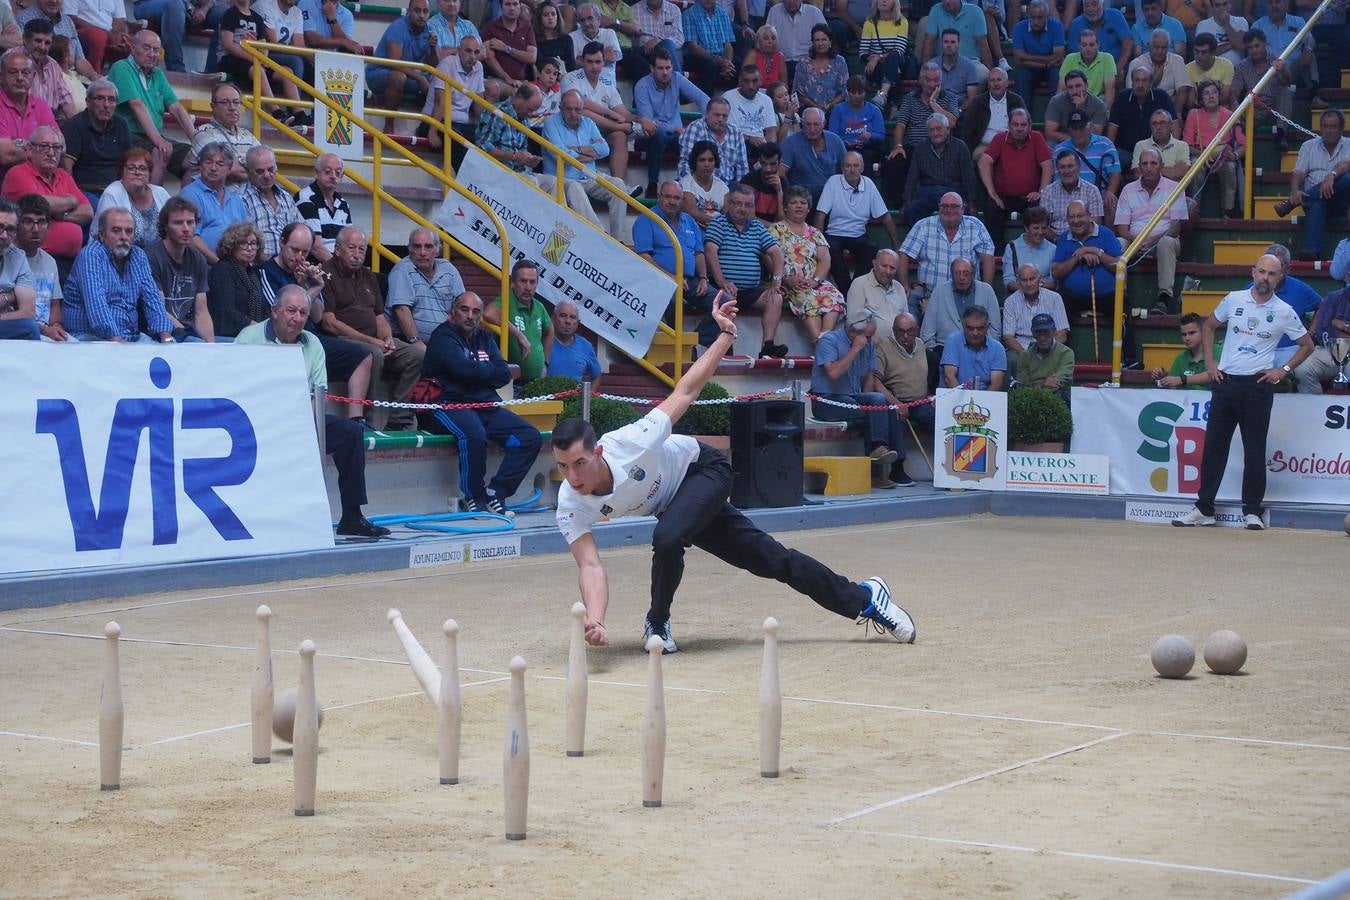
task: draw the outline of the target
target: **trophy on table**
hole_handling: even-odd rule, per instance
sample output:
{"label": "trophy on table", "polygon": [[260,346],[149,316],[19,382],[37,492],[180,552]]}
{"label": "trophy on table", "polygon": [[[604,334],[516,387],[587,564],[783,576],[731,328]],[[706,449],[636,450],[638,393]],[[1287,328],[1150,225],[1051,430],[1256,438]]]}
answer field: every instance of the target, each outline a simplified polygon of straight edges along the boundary
{"label": "trophy on table", "polygon": [[1346,372],[1346,363],[1350,358],[1350,339],[1344,338],[1332,338],[1329,333],[1324,333],[1323,340],[1336,368],[1336,373],[1327,390],[1331,394],[1350,394],[1350,379]]}

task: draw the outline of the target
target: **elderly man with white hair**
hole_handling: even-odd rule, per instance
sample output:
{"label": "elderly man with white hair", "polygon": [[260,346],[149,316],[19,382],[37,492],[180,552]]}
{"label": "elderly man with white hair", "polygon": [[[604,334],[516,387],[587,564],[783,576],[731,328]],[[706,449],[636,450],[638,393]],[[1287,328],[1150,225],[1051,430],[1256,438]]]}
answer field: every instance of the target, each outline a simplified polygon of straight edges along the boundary
{"label": "elderly man with white hair", "polygon": [[1163,91],[1173,98],[1178,118],[1183,118],[1194,100],[1194,86],[1184,60],[1180,54],[1171,51],[1171,37],[1167,31],[1157,27],[1150,34],[1147,51],[1131,62],[1130,72],[1140,67],[1149,71],[1152,87]]}
{"label": "elderly man with white hair", "polygon": [[552,314],[553,340],[547,357],[547,374],[591,381],[593,389],[598,389],[602,369],[593,344],[577,333],[580,323],[578,306],[571,300],[561,300],[554,307]]}
{"label": "elderly man with white hair", "polygon": [[245,156],[245,167],[249,181],[240,195],[245,207],[263,239],[258,258],[261,263],[278,253],[282,229],[292,222],[305,221],[292,196],[277,185],[277,161],[274,152],[268,147],[260,145],[250,149]]}
{"label": "elderly man with white hair", "polygon": [[963,198],[974,198],[976,190],[976,173],[969,149],[962,140],[951,135],[950,122],[944,114],[932,113],[927,120],[928,139],[916,148],[906,176],[904,219],[911,225],[934,212],[944,194],[955,191]]}
{"label": "elderly man with white hair", "polygon": [[27,143],[27,161],[11,167],[5,174],[0,192],[6,199],[17,202],[20,197],[31,193],[43,196],[50,205],[52,222],[43,248],[63,265],[62,272],[66,271],[84,242],[82,227],[93,219],[93,208],[71,174],[61,166],[66,147],[64,136],[56,128],[44,125],[34,130]]}
{"label": "elderly man with white hair", "polygon": [[419,227],[413,229],[408,238],[408,257],[395,264],[389,272],[388,304],[400,337],[410,343],[425,342],[439,325],[447,321],[454,299],[466,290],[461,275],[451,262],[441,257],[442,242],[437,232],[430,228]]}
{"label": "elderly man with white hair", "polygon": [[[900,247],[899,280],[910,300],[910,311],[917,313],[922,307],[919,299],[929,297],[937,286],[949,279],[952,260],[963,258],[979,265],[980,281],[992,284],[994,276],[994,245],[986,228],[978,218],[963,214],[964,203],[959,193],[949,192],[941,197],[937,214],[921,220],[912,227]],[[917,265],[917,282],[911,280],[911,267]]]}
{"label": "elderly man with white hair", "polygon": [[[1137,161],[1140,178],[1122,188],[1114,219],[1115,232],[1126,245],[1140,236],[1149,220],[1162,207],[1179,183],[1162,176],[1162,155],[1155,147],[1145,147]],[[1157,299],[1151,311],[1156,315],[1172,314],[1177,258],[1181,248],[1180,233],[1182,224],[1189,218],[1187,202],[1183,192],[1168,208],[1166,212],[1147,236],[1157,261]]]}

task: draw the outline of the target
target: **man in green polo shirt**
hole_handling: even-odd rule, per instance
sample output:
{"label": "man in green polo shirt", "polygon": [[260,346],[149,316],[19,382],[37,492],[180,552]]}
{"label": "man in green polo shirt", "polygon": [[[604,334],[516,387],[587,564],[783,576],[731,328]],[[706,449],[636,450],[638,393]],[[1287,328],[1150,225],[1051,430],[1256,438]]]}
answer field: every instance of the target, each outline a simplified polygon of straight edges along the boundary
{"label": "man in green polo shirt", "polygon": [[164,169],[181,176],[191,144],[168,140],[162,133],[165,111],[169,112],[189,140],[194,132],[194,123],[170,85],[160,64],[163,53],[160,37],[153,31],[144,28],[133,37],[131,56],[114,63],[110,68],[107,76],[117,87],[120,100],[116,113],[127,121],[134,144],[153,152],[152,182],[162,184]]}
{"label": "man in green polo shirt", "polygon": [[1040,313],[1032,317],[1031,327],[1033,338],[1032,344],[1015,359],[1014,375],[1022,385],[1054,391],[1068,403],[1073,379],[1075,357],[1072,349],[1056,340],[1056,327],[1052,315]]}
{"label": "man in green polo shirt", "polygon": [[[1076,52],[1068,54],[1059,69],[1065,75],[1076,70],[1082,72],[1086,79],[1089,93],[1101,99],[1108,108],[1113,104],[1116,93],[1118,71],[1115,59],[1111,55],[1099,52],[1099,39],[1095,31],[1089,28],[1080,33],[1080,49]],[[1065,91],[1062,76],[1059,91]]]}
{"label": "man in green polo shirt", "polygon": [[[531,260],[519,260],[513,267],[510,278],[510,293],[507,320],[511,338],[508,348],[508,362],[520,366],[520,374],[516,382],[517,389],[543,375],[552,346],[553,338],[550,312],[536,295],[539,278],[538,265]],[[501,302],[498,298],[484,312],[482,319],[499,326],[502,320]]]}
{"label": "man in green polo shirt", "polygon": [[[1184,314],[1180,321],[1180,335],[1186,349],[1178,353],[1166,375],[1160,368],[1155,368],[1151,374],[1159,388],[1181,388],[1197,390],[1209,390],[1210,380],[1202,347],[1202,326],[1204,317],[1193,312]],[[1216,359],[1222,354],[1222,342],[1216,341],[1214,353]]]}

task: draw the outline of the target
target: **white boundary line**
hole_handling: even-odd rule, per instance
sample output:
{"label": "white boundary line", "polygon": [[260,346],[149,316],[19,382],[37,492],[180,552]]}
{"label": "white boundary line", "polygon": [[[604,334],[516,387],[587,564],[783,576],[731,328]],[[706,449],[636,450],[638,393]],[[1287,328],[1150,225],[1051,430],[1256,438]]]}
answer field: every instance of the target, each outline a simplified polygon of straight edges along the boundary
{"label": "white boundary line", "polygon": [[1343,752],[1350,752],[1350,746],[1333,745],[1307,742],[1278,740],[1201,734],[1169,732],[1139,732],[1155,736],[1179,737],[1193,739],[1280,746],[1313,749],[1329,750]]}
{"label": "white boundary line", "polygon": [[829,821],[827,825],[833,826],[892,807],[1016,770],[1028,766],[1072,753],[1127,736],[1130,732],[1121,731],[1091,741],[1064,748],[1030,759],[1025,760],[971,776],[952,782],[913,793],[860,810]]}
{"label": "white boundary line", "polygon": [[860,830],[856,833],[876,836],[898,838],[987,849],[996,849],[1029,854],[1044,854],[1070,858],[1138,865],[1194,872],[1300,884],[1318,884],[1315,880],[1250,871],[1169,862],[1137,858],[1027,847],[1015,845],[922,835],[918,834]]}
{"label": "white boundary line", "polygon": [[65,743],[89,747],[98,747],[97,743],[87,741],[22,732],[8,731],[0,731],[0,736],[13,737],[17,738],[51,742]]}

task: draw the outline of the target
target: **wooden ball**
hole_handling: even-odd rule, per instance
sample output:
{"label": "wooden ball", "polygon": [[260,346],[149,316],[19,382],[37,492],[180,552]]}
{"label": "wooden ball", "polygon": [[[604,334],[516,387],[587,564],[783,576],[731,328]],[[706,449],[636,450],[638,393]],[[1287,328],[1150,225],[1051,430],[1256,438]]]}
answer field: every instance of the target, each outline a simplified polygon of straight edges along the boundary
{"label": "wooden ball", "polygon": [[1166,678],[1181,678],[1187,675],[1193,666],[1195,659],[1194,649],[1188,640],[1182,636],[1170,633],[1159,638],[1152,647],[1151,661],[1158,674]]}
{"label": "wooden ball", "polygon": [[1347,535],[1350,535],[1350,514],[1347,514],[1344,521],[1344,528]]}
{"label": "wooden ball", "polygon": [[1231,675],[1240,671],[1247,658],[1247,647],[1242,637],[1232,630],[1219,630],[1208,637],[1203,648],[1203,654],[1206,665],[1213,673],[1221,675]]}
{"label": "wooden ball", "polygon": [[[278,693],[274,699],[272,727],[275,735],[280,739],[288,743],[293,742],[293,731],[298,692],[298,688],[287,688]],[[324,718],[324,712],[321,705],[318,710],[318,721],[321,728]]]}

